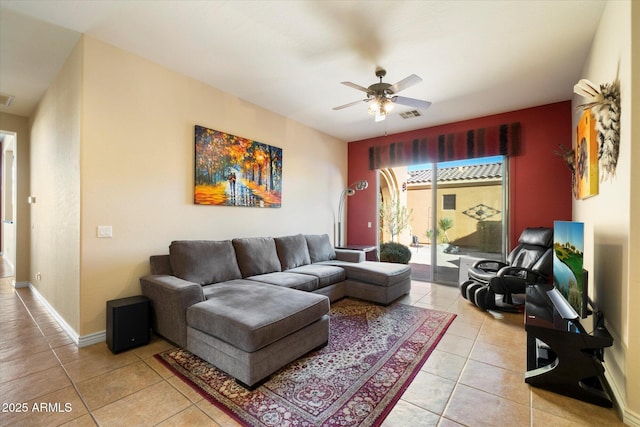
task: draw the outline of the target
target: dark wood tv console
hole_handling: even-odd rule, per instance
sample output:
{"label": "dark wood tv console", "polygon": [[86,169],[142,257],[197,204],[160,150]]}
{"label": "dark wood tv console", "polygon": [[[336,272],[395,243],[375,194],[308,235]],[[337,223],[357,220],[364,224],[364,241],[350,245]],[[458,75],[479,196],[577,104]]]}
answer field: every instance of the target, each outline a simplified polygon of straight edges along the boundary
{"label": "dark wood tv console", "polygon": [[608,392],[604,375],[605,370],[602,365],[604,348],[612,345],[613,339],[601,322],[594,322],[595,326],[593,333],[587,333],[581,324],[577,315],[560,294],[550,285],[529,285],[526,292],[525,313],[525,329],[527,333],[527,372],[525,376],[525,382],[531,385],[605,407],[612,407],[612,401]]}

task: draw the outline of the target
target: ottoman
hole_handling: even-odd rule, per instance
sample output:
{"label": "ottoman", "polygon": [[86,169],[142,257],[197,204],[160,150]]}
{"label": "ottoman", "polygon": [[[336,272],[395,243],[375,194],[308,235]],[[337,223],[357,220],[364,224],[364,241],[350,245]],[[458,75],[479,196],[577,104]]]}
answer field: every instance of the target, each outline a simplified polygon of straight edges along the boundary
{"label": "ottoman", "polygon": [[321,264],[327,264],[342,267],[346,273],[346,295],[352,297],[374,302],[386,306],[401,296],[410,292],[411,288],[411,266],[404,264],[368,261],[358,262],[357,263],[335,260],[321,262]]}
{"label": "ottoman", "polygon": [[205,294],[207,300],[193,305],[187,309],[187,349],[191,352],[232,376],[244,387],[252,389],[264,382],[271,374],[292,361],[313,350],[326,345],[329,335],[329,299],[325,296],[247,280],[233,280],[207,287]]}

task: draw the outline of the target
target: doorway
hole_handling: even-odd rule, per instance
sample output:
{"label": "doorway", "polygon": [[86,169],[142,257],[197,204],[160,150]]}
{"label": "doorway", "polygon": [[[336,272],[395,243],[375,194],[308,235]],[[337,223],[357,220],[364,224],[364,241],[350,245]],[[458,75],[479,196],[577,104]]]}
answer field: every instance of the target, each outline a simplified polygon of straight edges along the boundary
{"label": "doorway", "polygon": [[6,277],[14,275],[16,260],[16,180],[17,175],[16,170],[16,134],[0,131],[0,143],[1,149],[0,170],[0,215],[1,219],[0,238],[1,251],[0,264],[0,277]]}

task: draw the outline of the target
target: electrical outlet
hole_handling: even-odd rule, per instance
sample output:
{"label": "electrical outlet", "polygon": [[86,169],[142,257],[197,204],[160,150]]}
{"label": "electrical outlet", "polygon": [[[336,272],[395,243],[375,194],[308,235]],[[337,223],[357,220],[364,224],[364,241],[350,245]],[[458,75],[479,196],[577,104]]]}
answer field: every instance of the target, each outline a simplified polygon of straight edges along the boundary
{"label": "electrical outlet", "polygon": [[372,226],[372,222],[368,222],[367,224],[368,228],[371,228]]}
{"label": "electrical outlet", "polygon": [[41,281],[42,280],[42,276],[40,272],[36,273],[36,279],[37,281]]}
{"label": "electrical outlet", "polygon": [[112,231],[112,226],[98,226],[97,229],[97,237],[100,238],[110,238],[113,236]]}

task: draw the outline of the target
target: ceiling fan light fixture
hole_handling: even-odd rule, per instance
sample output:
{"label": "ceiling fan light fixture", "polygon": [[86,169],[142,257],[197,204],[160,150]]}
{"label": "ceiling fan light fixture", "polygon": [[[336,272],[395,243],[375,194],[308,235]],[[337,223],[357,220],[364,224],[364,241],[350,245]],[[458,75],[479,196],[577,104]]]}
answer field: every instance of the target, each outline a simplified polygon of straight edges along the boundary
{"label": "ceiling fan light fixture", "polygon": [[[393,102],[387,98],[382,96],[378,96],[371,102],[368,109],[368,113],[375,116],[384,116],[389,113],[393,110],[394,106]],[[384,117],[381,119],[379,120],[384,120]]]}
{"label": "ceiling fan light fixture", "polygon": [[386,114],[390,113],[393,109],[394,107],[394,103],[388,99],[386,98],[382,101],[381,110]]}
{"label": "ceiling fan light fixture", "polygon": [[[427,109],[431,104],[430,102],[417,99],[398,96],[396,94],[400,91],[412,86],[422,81],[421,78],[413,74],[398,82],[392,85],[387,83],[382,82],[382,78],[386,75],[386,71],[381,68],[376,68],[376,76],[380,79],[380,83],[375,83],[367,87],[361,86],[351,82],[345,81],[342,84],[366,93],[367,98],[361,101],[368,102],[368,113],[374,116],[376,122],[384,120],[386,115],[392,111],[396,102],[403,105],[407,105],[416,108]],[[332,108],[338,110],[358,104],[360,101],[350,103]]]}

